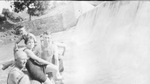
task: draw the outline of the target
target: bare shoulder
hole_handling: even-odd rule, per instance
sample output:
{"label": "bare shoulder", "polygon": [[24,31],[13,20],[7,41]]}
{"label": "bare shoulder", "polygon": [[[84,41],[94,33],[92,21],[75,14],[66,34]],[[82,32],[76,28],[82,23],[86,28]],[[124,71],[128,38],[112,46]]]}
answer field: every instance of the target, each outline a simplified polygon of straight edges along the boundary
{"label": "bare shoulder", "polygon": [[24,50],[25,52],[29,52],[32,51],[26,48]]}
{"label": "bare shoulder", "polygon": [[66,47],[66,44],[63,42],[55,42],[56,45],[60,47]]}
{"label": "bare shoulder", "polygon": [[25,50],[24,48],[24,52],[29,56],[30,53],[32,53],[32,51],[26,48]]}

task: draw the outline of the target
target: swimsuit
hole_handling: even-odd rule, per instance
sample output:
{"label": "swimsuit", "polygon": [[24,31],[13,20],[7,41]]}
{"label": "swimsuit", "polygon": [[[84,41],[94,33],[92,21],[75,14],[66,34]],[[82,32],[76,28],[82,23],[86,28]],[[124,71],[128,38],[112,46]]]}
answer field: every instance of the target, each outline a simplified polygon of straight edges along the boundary
{"label": "swimsuit", "polygon": [[31,58],[30,57],[27,61],[26,66],[27,69],[31,78],[40,82],[45,82],[47,77],[46,76],[46,71],[45,73],[46,65],[41,65]]}
{"label": "swimsuit", "polygon": [[45,82],[47,77],[46,76],[46,71],[45,73],[46,65],[43,65],[39,63],[31,58],[30,57],[27,61],[26,66],[27,69],[31,78],[34,80],[36,80],[42,83],[43,82]]}

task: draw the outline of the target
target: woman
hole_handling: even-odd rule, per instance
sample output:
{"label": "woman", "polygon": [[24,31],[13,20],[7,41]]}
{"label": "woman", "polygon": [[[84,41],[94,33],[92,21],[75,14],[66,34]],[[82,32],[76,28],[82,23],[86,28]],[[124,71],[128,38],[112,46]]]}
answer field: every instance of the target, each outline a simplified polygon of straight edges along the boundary
{"label": "woman", "polygon": [[38,80],[40,82],[44,82],[45,84],[49,84],[50,80],[47,78],[46,73],[52,72],[54,73],[56,78],[59,79],[61,79],[61,77],[59,73],[58,66],[53,65],[53,64],[38,57],[33,53],[35,51],[31,49],[35,48],[34,47],[34,40],[33,38],[29,38],[25,43],[26,44],[26,48],[24,50],[27,54],[29,58],[27,62],[26,67],[29,73],[34,80]]}

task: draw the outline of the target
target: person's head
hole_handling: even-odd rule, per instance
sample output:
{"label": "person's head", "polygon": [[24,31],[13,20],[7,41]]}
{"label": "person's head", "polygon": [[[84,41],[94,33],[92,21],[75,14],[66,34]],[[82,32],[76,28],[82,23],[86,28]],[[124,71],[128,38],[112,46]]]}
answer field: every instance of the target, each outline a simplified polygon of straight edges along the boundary
{"label": "person's head", "polygon": [[29,39],[28,37],[26,41],[25,39],[25,43],[27,48],[32,50],[33,49],[35,45],[35,41],[33,37],[29,37]]}
{"label": "person's head", "polygon": [[15,60],[15,66],[21,69],[25,67],[27,60],[28,59],[27,55],[24,51],[20,50],[16,51],[14,55],[16,56],[14,56]]}
{"label": "person's head", "polygon": [[19,31],[21,35],[25,35],[27,33],[25,29],[25,26],[20,26]]}
{"label": "person's head", "polygon": [[46,45],[52,42],[51,34],[47,32],[44,32],[43,35],[43,39],[45,45],[46,43]]}

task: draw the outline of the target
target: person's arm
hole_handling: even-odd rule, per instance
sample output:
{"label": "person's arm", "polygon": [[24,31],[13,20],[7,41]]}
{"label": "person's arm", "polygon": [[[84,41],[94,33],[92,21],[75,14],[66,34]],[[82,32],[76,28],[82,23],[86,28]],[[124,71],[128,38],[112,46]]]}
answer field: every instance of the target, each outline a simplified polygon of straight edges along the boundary
{"label": "person's arm", "polygon": [[4,70],[8,68],[10,66],[14,64],[14,60],[12,59],[13,60],[6,61],[6,62],[1,65],[3,65],[2,70]]}
{"label": "person's arm", "polygon": [[62,47],[66,47],[65,43],[61,42],[55,42],[56,45]]}
{"label": "person's arm", "polygon": [[18,40],[15,42],[16,44],[21,43],[19,42],[23,39],[21,35]]}
{"label": "person's arm", "polygon": [[51,63],[40,58],[35,55],[31,50],[27,49],[24,51],[27,53],[28,57],[33,59],[39,62],[45,64],[49,64],[47,65],[51,64]]}
{"label": "person's arm", "polygon": [[58,56],[58,47],[55,45],[53,45],[54,51],[54,57],[56,65],[59,67],[59,63]]}
{"label": "person's arm", "polygon": [[35,55],[41,58],[41,49],[40,48],[36,48],[33,52]]}
{"label": "person's arm", "polygon": [[15,52],[19,50],[18,44],[15,44],[14,48],[13,49],[14,54],[17,53]]}
{"label": "person's arm", "polygon": [[58,47],[62,47],[63,49],[62,57],[63,55],[64,57],[65,51],[66,53],[66,48],[67,48],[65,44],[63,43],[57,42],[55,43]]}

